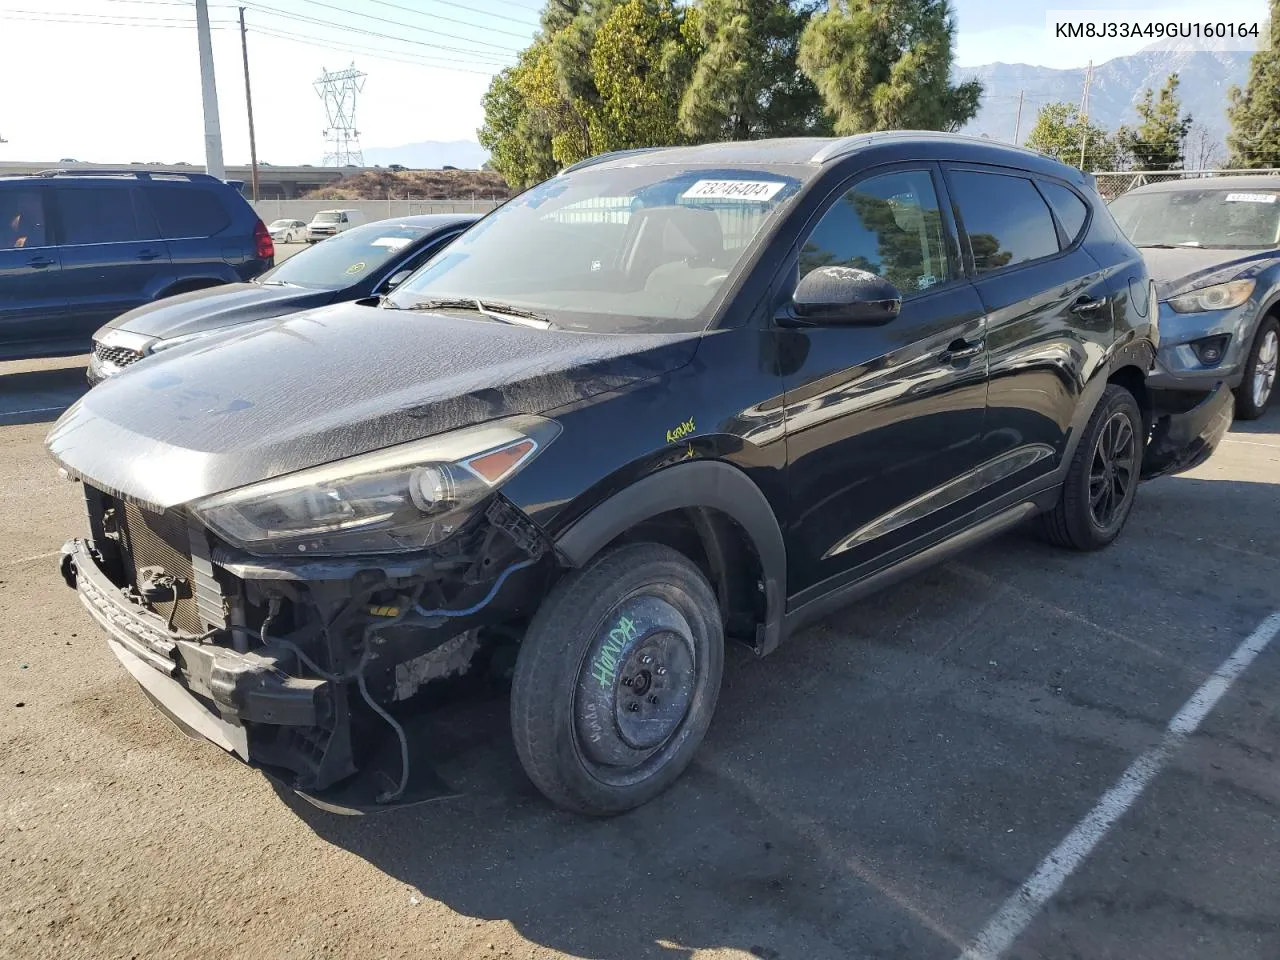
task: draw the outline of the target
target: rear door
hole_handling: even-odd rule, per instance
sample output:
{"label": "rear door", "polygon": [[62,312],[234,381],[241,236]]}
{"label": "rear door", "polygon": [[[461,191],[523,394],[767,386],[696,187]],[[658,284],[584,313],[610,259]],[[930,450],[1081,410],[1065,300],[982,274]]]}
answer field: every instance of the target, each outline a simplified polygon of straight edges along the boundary
{"label": "rear door", "polygon": [[244,232],[231,230],[233,219],[220,195],[221,189],[196,182],[155,180],[147,187],[146,196],[154,211],[162,235],[171,253],[175,277],[228,279],[227,265],[240,265],[253,257],[252,218],[247,218]]}
{"label": "rear door", "polygon": [[24,347],[34,351],[38,344],[50,344],[63,338],[62,326],[67,302],[60,283],[61,259],[53,238],[46,206],[46,188],[42,185],[21,183],[0,188],[0,355],[19,355]]}
{"label": "rear door", "polygon": [[166,244],[158,238],[156,225],[150,217],[135,182],[54,182],[51,188],[55,202],[62,260],[62,280],[69,302],[68,321],[73,335],[87,341],[99,325],[152,299],[169,275],[169,254]]}
{"label": "rear door", "polygon": [[986,338],[990,367],[987,413],[983,442],[983,460],[1003,460],[1019,467],[989,493],[996,497],[1053,470],[1059,464],[1090,368],[1104,360],[1114,335],[1105,274],[1080,243],[1088,229],[1089,207],[1067,183],[1006,168],[949,164],[946,172],[975,286],[988,313]]}

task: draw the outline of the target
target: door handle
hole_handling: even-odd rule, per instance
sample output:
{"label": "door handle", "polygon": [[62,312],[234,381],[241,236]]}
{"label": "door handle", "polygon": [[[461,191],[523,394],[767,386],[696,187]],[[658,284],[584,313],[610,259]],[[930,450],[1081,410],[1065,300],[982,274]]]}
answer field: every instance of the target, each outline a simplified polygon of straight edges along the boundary
{"label": "door handle", "polygon": [[144,249],[143,251],[139,252],[136,258],[141,261],[148,261],[158,259],[161,255],[159,253],[149,249]]}
{"label": "door handle", "polygon": [[55,265],[56,261],[52,259],[43,257],[35,257],[28,261],[28,265],[37,269],[43,269]]}
{"label": "door handle", "polygon": [[939,356],[940,363],[953,364],[965,361],[978,356],[985,350],[985,344],[984,340],[970,341],[961,338],[954,341]]}
{"label": "door handle", "polygon": [[1108,298],[1104,297],[1098,298],[1087,295],[1079,296],[1069,310],[1074,314],[1079,315],[1090,315],[1097,312],[1107,305]]}

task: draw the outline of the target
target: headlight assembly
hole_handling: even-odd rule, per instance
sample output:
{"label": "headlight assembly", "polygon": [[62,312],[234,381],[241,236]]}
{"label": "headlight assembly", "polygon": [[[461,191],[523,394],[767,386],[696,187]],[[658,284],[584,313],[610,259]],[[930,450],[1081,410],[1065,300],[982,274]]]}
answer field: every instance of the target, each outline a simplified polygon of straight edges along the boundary
{"label": "headlight assembly", "polygon": [[1173,310],[1180,313],[1190,313],[1212,311],[1233,308],[1245,302],[1251,295],[1255,287],[1255,279],[1245,279],[1226,282],[1198,289],[1166,301]]}
{"label": "headlight assembly", "polygon": [[439,543],[451,535],[500,486],[533,460],[561,432],[558,423],[536,416],[517,416],[358,456],[254,484],[192,503],[191,509],[200,520],[221,537],[253,554],[338,555],[413,551]]}

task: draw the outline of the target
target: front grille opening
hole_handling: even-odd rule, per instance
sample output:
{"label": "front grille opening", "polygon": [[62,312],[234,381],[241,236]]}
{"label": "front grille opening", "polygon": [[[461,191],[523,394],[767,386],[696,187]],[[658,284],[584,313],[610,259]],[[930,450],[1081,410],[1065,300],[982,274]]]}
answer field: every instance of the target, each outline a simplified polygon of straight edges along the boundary
{"label": "front grille opening", "polygon": [[154,601],[149,605],[177,629],[189,633],[202,633],[205,629],[196,600],[196,587],[191,556],[190,532],[185,516],[176,511],[156,513],[126,502],[123,506],[123,535],[125,552],[129,560],[130,585],[141,592],[144,573],[148,568],[159,568],[177,581],[176,599],[168,602]]}
{"label": "front grille opening", "polygon": [[115,346],[110,346],[100,343],[95,343],[94,354],[99,361],[122,367],[132,364],[141,358],[141,354],[128,348]]}

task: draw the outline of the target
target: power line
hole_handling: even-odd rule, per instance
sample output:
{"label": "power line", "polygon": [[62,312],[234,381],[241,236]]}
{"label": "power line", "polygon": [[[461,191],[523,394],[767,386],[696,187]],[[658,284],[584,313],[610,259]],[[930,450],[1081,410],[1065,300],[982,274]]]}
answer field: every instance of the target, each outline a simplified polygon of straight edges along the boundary
{"label": "power line", "polygon": [[349,44],[339,45],[306,35],[253,26],[249,32],[325,50],[346,53],[359,53],[382,60],[450,72],[466,73],[484,76],[492,76],[492,71],[473,70],[450,66],[445,64],[477,64],[477,60],[456,60],[445,58],[437,58],[415,57],[411,55],[403,55],[380,48]]}
{"label": "power line", "polygon": [[[42,13],[11,16],[8,11],[0,10],[0,19],[25,22],[55,23],[86,26],[108,26],[127,27],[135,29],[143,28],[166,29],[195,29],[195,23],[180,22],[156,23],[153,18],[143,18],[146,22],[122,22],[118,20],[89,19],[87,14],[81,19],[75,19],[64,16],[47,16]],[[227,29],[234,25],[231,21],[213,21],[213,29]],[[105,17],[111,15],[99,15]]]}
{"label": "power line", "polygon": [[[401,29],[411,29],[430,35],[442,37],[492,48],[505,52],[514,53],[518,52],[520,48],[513,47],[509,44],[498,44],[425,28],[408,25],[398,21],[357,12],[318,0],[300,0],[304,3],[345,14],[357,16],[364,20],[371,20],[391,25]],[[345,25],[339,24],[331,24],[346,29]]]}
{"label": "power line", "polygon": [[[368,0],[368,2],[409,13],[485,30],[492,33],[501,33],[528,40],[529,34],[503,30],[493,27],[455,19],[438,14],[421,10],[384,0]],[[508,15],[480,10],[448,0],[432,0],[437,3],[469,12],[497,18],[511,19]],[[537,26],[533,23],[529,23],[531,29]]]}
{"label": "power line", "polygon": [[299,14],[282,11],[276,8],[245,0],[243,6],[261,13],[287,20],[340,30],[345,33],[352,33],[455,53],[463,54],[473,57],[482,57],[496,59],[514,60],[514,53],[509,54],[440,44],[374,31]]}

